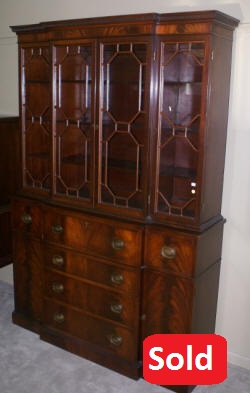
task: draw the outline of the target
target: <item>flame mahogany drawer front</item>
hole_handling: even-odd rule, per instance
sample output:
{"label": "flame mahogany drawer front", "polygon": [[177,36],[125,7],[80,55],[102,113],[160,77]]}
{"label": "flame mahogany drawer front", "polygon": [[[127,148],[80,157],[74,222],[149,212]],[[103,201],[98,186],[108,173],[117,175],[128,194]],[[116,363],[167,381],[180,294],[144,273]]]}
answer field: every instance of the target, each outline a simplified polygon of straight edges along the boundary
{"label": "flame mahogany drawer front", "polygon": [[45,211],[45,239],[49,242],[57,243],[80,250],[84,251],[89,254],[95,255],[129,265],[136,266],[140,265],[141,261],[141,253],[142,231],[137,225],[121,224],[107,220],[95,219],[89,216],[82,215],[74,216],[62,214],[59,212],[54,212]]}
{"label": "flame mahogany drawer front", "polygon": [[150,229],[146,232],[145,249],[145,264],[155,268],[186,276],[192,276],[195,268],[196,237],[188,234],[177,234],[173,231]]}
{"label": "flame mahogany drawer front", "polygon": [[138,339],[138,330],[134,329],[131,331],[108,322],[88,316],[74,309],[55,302],[45,300],[44,309],[44,317],[46,326],[66,333],[79,339],[85,340],[100,347],[129,361],[137,361]]}
{"label": "flame mahogany drawer front", "polygon": [[40,237],[42,232],[42,214],[41,207],[39,204],[26,200],[28,201],[14,201],[12,204],[12,214],[11,212],[12,220],[12,226],[13,230],[20,230],[29,233],[33,234]]}
{"label": "flame mahogany drawer front", "polygon": [[135,326],[137,323],[138,318],[134,317],[139,315],[139,298],[128,296],[124,293],[122,294],[118,292],[89,284],[50,271],[46,271],[45,278],[45,297],[53,298],[59,301],[81,309],[89,313],[98,315],[101,317],[119,322],[126,325]]}
{"label": "flame mahogany drawer front", "polygon": [[115,291],[138,295],[140,288],[140,272],[132,268],[126,267],[105,262],[99,259],[88,257],[81,253],[67,250],[59,247],[49,246],[46,245],[45,250],[45,256],[44,260],[47,267],[54,270],[68,274],[77,278],[82,278],[92,283],[98,283],[108,288],[113,288],[117,290]]}

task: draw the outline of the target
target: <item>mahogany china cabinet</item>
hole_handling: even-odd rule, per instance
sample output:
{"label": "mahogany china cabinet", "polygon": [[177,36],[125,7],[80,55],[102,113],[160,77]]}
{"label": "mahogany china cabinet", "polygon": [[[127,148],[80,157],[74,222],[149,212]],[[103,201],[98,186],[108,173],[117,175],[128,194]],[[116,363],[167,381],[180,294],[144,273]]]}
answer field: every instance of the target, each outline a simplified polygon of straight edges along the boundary
{"label": "mahogany china cabinet", "polygon": [[[22,187],[13,201],[14,268],[15,299],[14,322],[38,333],[42,339],[135,379],[141,376],[142,360],[142,342],[147,336],[157,333],[214,333],[224,218],[221,214],[221,204],[229,94],[232,36],[238,20],[216,11],[167,14],[143,14],[49,22],[11,27],[18,34],[20,74],[20,104],[22,159]],[[179,392],[190,392],[192,387],[176,386],[171,388]]]}
{"label": "mahogany china cabinet", "polygon": [[12,263],[11,214],[11,206],[10,202],[12,197],[20,186],[20,177],[19,173],[20,163],[20,157],[19,150],[20,152],[19,136],[19,118],[16,116],[12,116],[0,115],[0,138],[1,142],[0,149],[0,268]]}

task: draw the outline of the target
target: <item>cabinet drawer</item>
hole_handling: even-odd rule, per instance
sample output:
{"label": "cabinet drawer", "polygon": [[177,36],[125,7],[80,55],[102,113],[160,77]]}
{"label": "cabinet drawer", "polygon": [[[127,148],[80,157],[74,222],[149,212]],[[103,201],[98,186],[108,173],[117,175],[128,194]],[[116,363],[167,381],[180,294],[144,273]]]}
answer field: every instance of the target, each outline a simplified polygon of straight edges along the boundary
{"label": "cabinet drawer", "polygon": [[47,212],[45,215],[45,239],[50,242],[63,244],[66,246],[85,251],[90,254],[99,256],[124,263],[130,265],[139,265],[141,262],[141,242],[142,234],[140,228],[130,225],[124,225],[106,220],[96,220],[86,215],[76,216],[69,216],[54,212],[52,213]]}
{"label": "cabinet drawer", "polygon": [[165,270],[170,272],[187,276],[191,276],[194,274],[195,266],[195,258],[196,240],[195,236],[177,233],[173,231],[169,231],[156,229],[151,229],[146,232],[145,263],[146,265]]}
{"label": "cabinet drawer", "polygon": [[53,298],[72,306],[79,308],[87,312],[131,326],[133,326],[137,323],[139,310],[139,299],[134,297],[133,298],[115,291],[96,286],[58,274],[50,271],[46,271],[45,280],[45,296]]}
{"label": "cabinet drawer", "polygon": [[45,305],[44,322],[46,326],[56,329],[71,335],[79,339],[85,340],[99,346],[105,350],[118,355],[129,361],[137,361],[138,345],[138,333],[137,329],[130,331],[124,328],[119,327],[107,322],[87,316],[69,307],[66,307],[50,300],[45,300]]}
{"label": "cabinet drawer", "polygon": [[32,202],[28,200],[22,201],[15,200],[12,204],[11,216],[12,222],[12,228],[15,230],[19,230],[34,234],[34,235],[41,236],[42,230],[42,217],[40,205]]}
{"label": "cabinet drawer", "polygon": [[91,257],[87,257],[83,254],[76,252],[63,249],[59,247],[51,247],[46,245],[45,256],[45,263],[47,267],[60,272],[64,272],[71,275],[85,279],[94,283],[98,283],[109,288],[115,288],[117,291],[122,292],[138,294],[140,289],[140,271],[129,267],[125,268],[104,262]]}

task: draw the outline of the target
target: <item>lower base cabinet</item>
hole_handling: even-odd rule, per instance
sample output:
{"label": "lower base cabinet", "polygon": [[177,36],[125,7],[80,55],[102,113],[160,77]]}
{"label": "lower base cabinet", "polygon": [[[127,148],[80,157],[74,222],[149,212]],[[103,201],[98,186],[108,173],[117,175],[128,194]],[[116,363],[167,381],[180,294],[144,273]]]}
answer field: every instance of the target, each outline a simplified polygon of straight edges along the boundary
{"label": "lower base cabinet", "polygon": [[[24,198],[16,198],[13,202],[12,211],[15,299],[14,322],[38,333],[42,339],[108,367],[137,380],[142,374],[142,342],[147,336],[158,333],[214,333],[220,262],[223,222],[219,222],[203,233],[196,234],[152,225],[138,224],[98,217],[85,213],[52,206]],[[170,388],[182,393],[191,391],[192,387],[179,386]]]}

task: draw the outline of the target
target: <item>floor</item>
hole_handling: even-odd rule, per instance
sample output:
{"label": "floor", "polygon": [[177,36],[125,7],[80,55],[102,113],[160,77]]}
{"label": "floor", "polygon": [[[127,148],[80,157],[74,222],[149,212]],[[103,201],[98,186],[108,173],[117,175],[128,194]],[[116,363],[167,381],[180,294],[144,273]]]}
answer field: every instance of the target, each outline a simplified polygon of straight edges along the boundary
{"label": "floor", "polygon": [[[134,381],[84,359],[78,357],[49,344],[41,341],[37,335],[12,324],[11,319],[11,313],[13,309],[13,286],[0,281],[0,393],[171,393],[170,390],[148,383],[142,379]],[[222,384],[207,386],[198,386],[194,389],[193,393],[250,393],[250,371],[235,366],[228,365],[228,377]]]}

